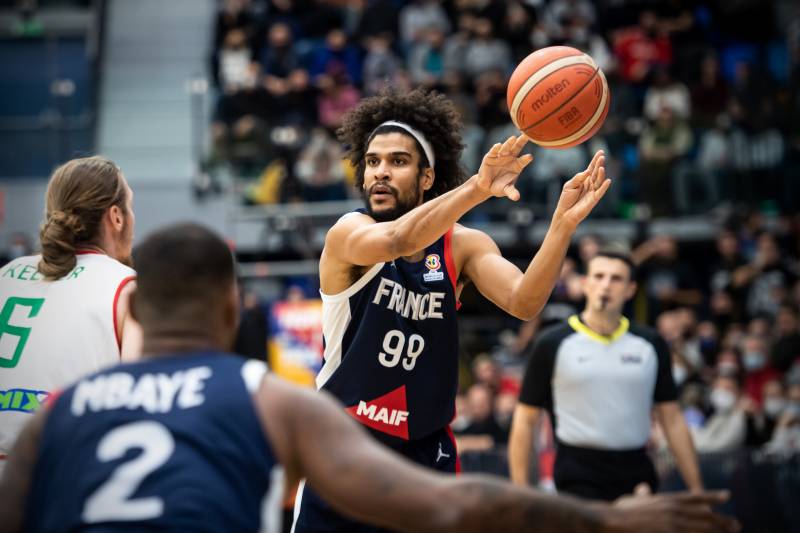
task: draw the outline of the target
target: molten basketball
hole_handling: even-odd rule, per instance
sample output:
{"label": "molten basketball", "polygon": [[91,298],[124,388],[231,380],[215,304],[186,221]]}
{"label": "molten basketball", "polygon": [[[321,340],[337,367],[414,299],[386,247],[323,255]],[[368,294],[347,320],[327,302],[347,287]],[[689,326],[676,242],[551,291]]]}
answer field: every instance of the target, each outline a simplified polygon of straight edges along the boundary
{"label": "molten basketball", "polygon": [[603,124],[609,110],[610,94],[605,76],[590,56],[574,48],[562,46],[554,46],[541,49],[529,55],[517,66],[510,79],[507,90],[507,101],[512,120],[517,128],[529,137],[534,143],[547,148],[567,148],[580,144],[594,135]]}

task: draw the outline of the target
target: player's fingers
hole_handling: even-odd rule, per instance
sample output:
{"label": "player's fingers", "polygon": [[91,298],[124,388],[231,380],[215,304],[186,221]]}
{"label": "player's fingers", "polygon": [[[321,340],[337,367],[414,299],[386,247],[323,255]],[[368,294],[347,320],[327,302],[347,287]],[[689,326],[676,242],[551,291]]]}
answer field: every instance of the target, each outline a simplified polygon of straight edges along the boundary
{"label": "player's fingers", "polygon": [[591,175],[592,185],[596,183],[598,171],[602,168],[604,168],[605,160],[605,155],[601,155],[596,158],[592,171]]}
{"label": "player's fingers", "polygon": [[526,135],[522,134],[516,138],[512,147],[512,152],[514,155],[518,155],[526,145],[530,139]]}
{"label": "player's fingers", "polygon": [[516,188],[514,183],[511,183],[505,186],[504,191],[505,196],[511,200],[517,202],[520,198],[520,193]]}
{"label": "player's fingers", "polygon": [[738,531],[740,527],[739,522],[734,518],[715,512],[707,505],[686,505],[679,508],[674,516],[683,521],[685,528],[691,531],[696,530],[703,531],[730,532],[732,533]]}
{"label": "player's fingers", "polygon": [[487,155],[494,156],[498,155],[499,154],[502,147],[502,144],[498,143],[495,143],[490,149]]}
{"label": "player's fingers", "polygon": [[581,189],[584,181],[583,177],[583,173],[578,173],[572,178],[566,182],[563,186],[563,190]]}
{"label": "player's fingers", "polygon": [[520,172],[530,163],[532,162],[534,158],[533,155],[527,154],[524,155],[519,157],[518,156],[517,161],[519,166]]}
{"label": "player's fingers", "polygon": [[599,189],[595,190],[594,194],[595,196],[595,204],[600,201],[607,191],[611,185],[611,179],[606,179],[600,187]]}
{"label": "player's fingers", "polygon": [[689,493],[677,495],[675,496],[676,500],[684,504],[704,504],[713,506],[721,504],[727,501],[730,496],[730,492],[725,490],[719,491],[708,491],[696,493]]}
{"label": "player's fingers", "polygon": [[684,533],[712,533],[719,530],[712,529],[716,526],[710,519],[704,520],[706,519],[689,518],[682,516],[675,518],[674,522],[675,530]]}
{"label": "player's fingers", "polygon": [[575,174],[573,178],[569,180],[565,183],[565,188],[572,189],[578,189],[583,187],[583,186],[588,180],[591,175],[587,167],[587,170]]}
{"label": "player's fingers", "polygon": [[503,144],[500,153],[504,155],[506,155],[510,153],[512,153],[513,148],[516,137],[514,136],[510,136]]}
{"label": "player's fingers", "polygon": [[603,162],[601,158],[601,164],[597,167],[593,181],[591,185],[593,190],[599,189],[605,181],[605,168],[602,164]]}
{"label": "player's fingers", "polygon": [[585,172],[586,176],[593,174],[600,158],[603,157],[604,153],[602,150],[598,150],[594,155],[592,159]]}
{"label": "player's fingers", "polygon": [[643,496],[652,494],[649,484],[643,482],[637,485],[634,489],[633,494],[636,496]]}
{"label": "player's fingers", "polygon": [[575,175],[573,179],[582,184],[583,182],[588,181],[591,183],[593,181],[593,177],[595,173],[600,152],[597,152],[587,167],[586,170]]}
{"label": "player's fingers", "polygon": [[740,525],[736,519],[708,511],[706,515],[700,516],[689,516],[682,514],[676,517],[676,525],[678,530],[685,533],[712,533],[721,532],[734,533],[740,531]]}

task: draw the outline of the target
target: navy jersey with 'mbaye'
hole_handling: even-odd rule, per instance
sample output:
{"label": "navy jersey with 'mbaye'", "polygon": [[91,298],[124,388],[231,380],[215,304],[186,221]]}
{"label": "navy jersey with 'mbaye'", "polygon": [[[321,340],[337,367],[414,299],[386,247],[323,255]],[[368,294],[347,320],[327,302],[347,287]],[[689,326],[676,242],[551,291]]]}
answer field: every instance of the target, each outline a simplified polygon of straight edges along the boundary
{"label": "navy jersey with 'mbaye'", "polygon": [[280,531],[280,508],[283,488],[282,471],[263,432],[252,398],[267,368],[260,361],[247,361],[235,356],[207,352],[155,358],[141,362],[115,367],[85,378],[59,396],[51,408],[40,443],[39,456],[26,511],[26,531],[90,531],[155,529],[169,531]]}
{"label": "navy jersey with 'mbaye'", "polygon": [[423,260],[410,263],[400,258],[390,262],[376,264],[348,289],[336,295],[323,295],[323,333],[325,345],[325,362],[317,378],[317,386],[330,392],[344,404],[348,413],[373,431],[379,439],[390,445],[422,438],[447,426],[453,418],[458,374],[458,333],[456,313],[456,275],[451,250],[452,228],[424,251]]}

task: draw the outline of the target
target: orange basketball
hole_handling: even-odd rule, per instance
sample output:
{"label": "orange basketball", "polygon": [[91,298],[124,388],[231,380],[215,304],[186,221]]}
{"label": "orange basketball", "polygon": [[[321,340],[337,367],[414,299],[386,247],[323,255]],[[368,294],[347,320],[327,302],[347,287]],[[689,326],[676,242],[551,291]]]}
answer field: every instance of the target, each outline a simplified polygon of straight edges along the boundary
{"label": "orange basketball", "polygon": [[538,50],[527,57],[517,66],[510,79],[507,90],[507,101],[512,120],[517,128],[528,136],[535,143],[546,148],[566,148],[578,145],[593,136],[603,124],[609,110],[610,94],[605,76],[590,56],[574,48],[562,46],[554,46]]}

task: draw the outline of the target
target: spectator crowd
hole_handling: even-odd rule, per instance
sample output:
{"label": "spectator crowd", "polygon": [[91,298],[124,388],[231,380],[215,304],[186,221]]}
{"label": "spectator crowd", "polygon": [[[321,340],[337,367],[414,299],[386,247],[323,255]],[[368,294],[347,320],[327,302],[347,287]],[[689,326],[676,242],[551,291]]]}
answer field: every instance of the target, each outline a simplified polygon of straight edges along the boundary
{"label": "spectator crowd", "polygon": [[568,150],[546,150],[531,146],[537,160],[520,179],[523,199],[537,205],[549,205],[564,180],[583,168],[592,150],[606,148],[609,172],[618,182],[601,208],[605,215],[625,214],[629,205],[642,203],[653,216],[703,212],[721,204],[765,205],[789,213],[797,208],[800,143],[800,8],[791,0],[725,2],[717,0],[223,0],[215,24],[212,70],[217,92],[211,131],[211,149],[204,168],[213,176],[224,166],[254,182],[246,201],[261,203],[347,199],[353,172],[341,162],[341,149],[333,135],[344,114],[361,99],[389,86],[401,92],[421,85],[443,92],[456,104],[464,121],[464,167],[474,171],[487,148],[513,131],[506,104],[506,81],[517,63],[537,48],[566,44],[586,51],[600,64],[610,83],[613,104],[604,128],[589,142]]}

